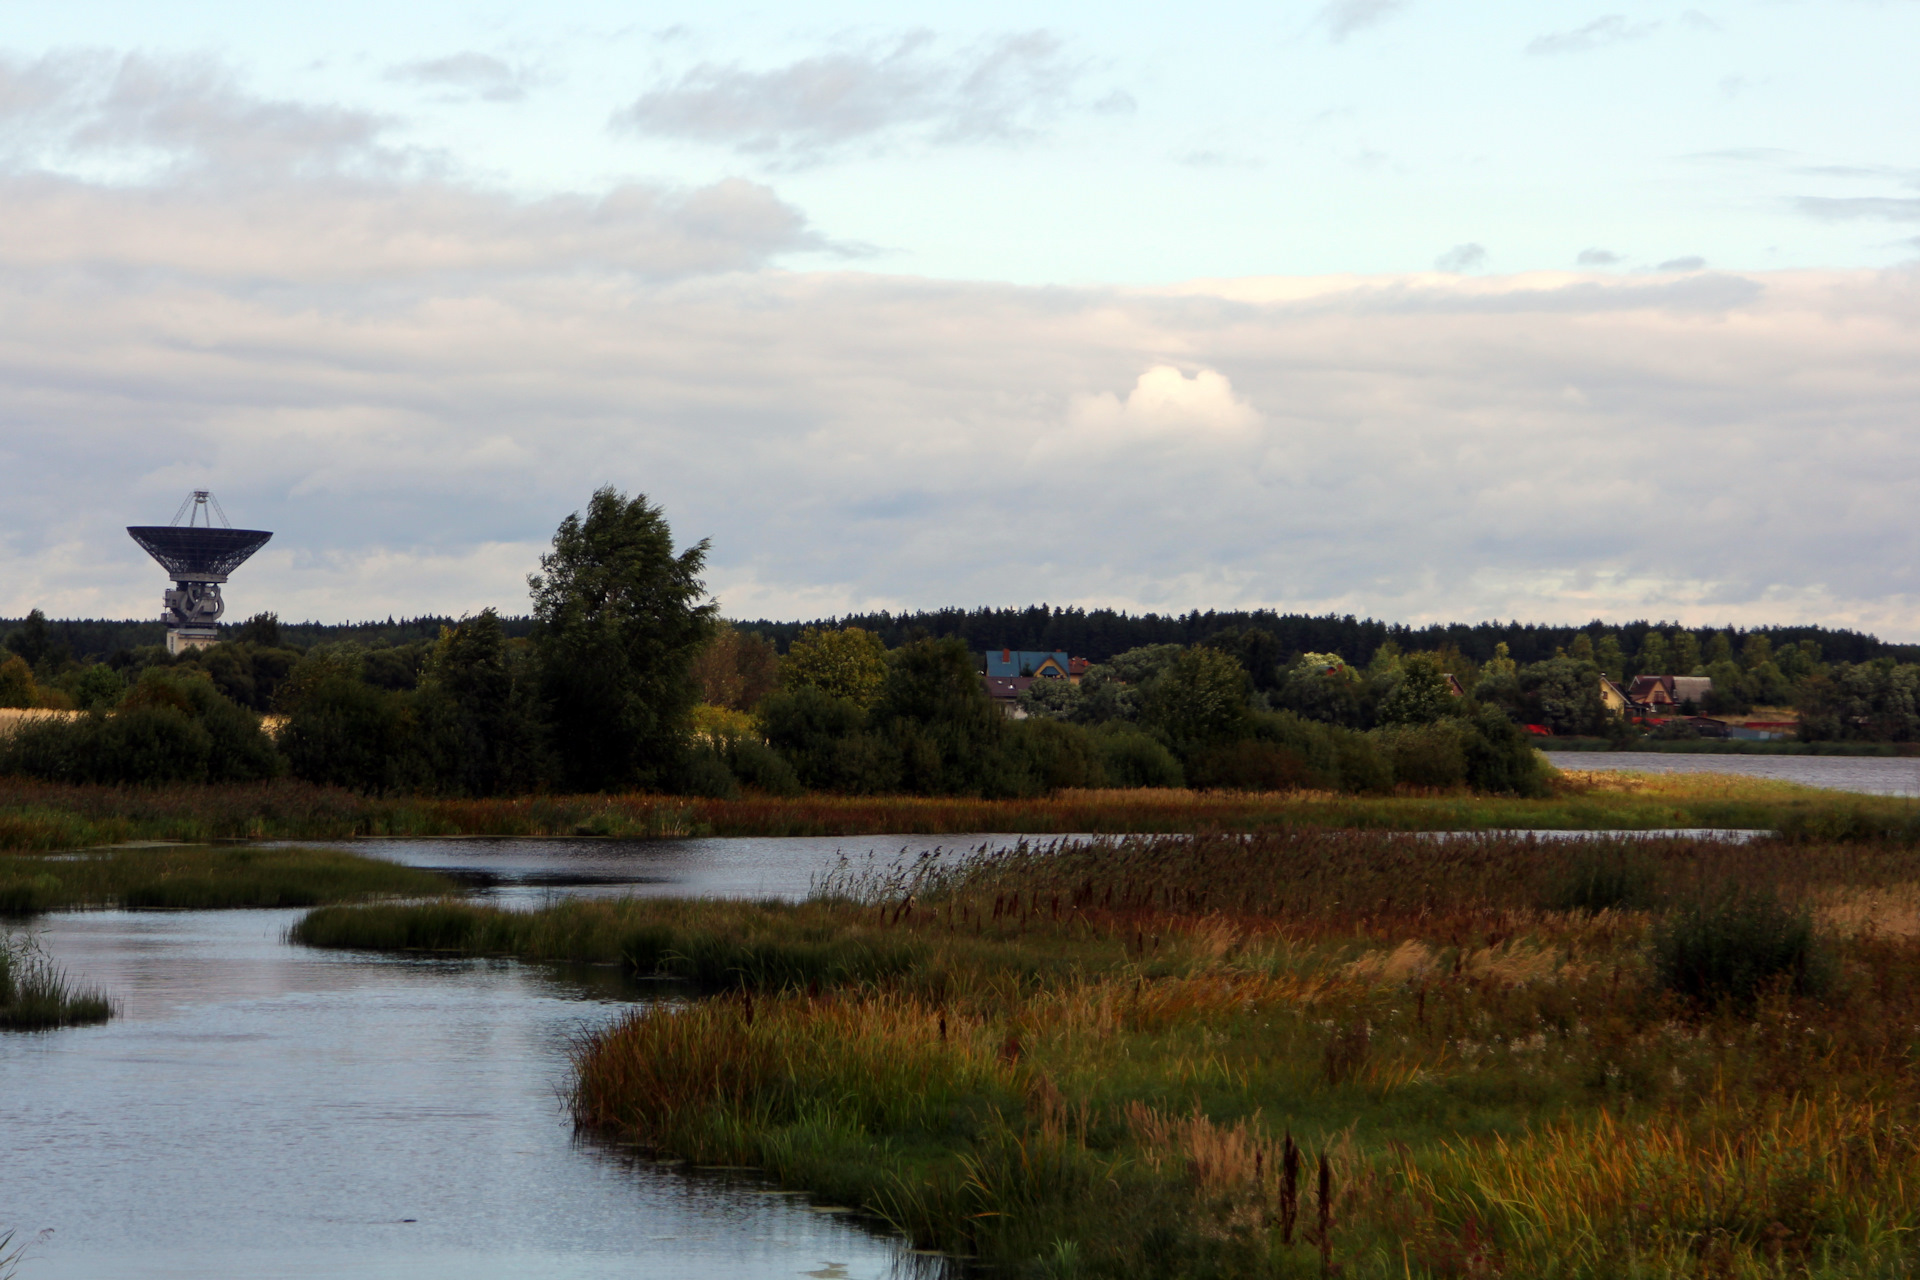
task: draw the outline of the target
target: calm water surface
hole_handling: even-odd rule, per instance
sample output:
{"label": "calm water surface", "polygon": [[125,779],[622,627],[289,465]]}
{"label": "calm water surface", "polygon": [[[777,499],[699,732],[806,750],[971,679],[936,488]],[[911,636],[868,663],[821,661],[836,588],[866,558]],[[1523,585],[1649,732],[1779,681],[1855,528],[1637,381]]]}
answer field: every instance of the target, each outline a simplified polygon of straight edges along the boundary
{"label": "calm water surface", "polygon": [[1920,796],[1920,758],[1710,754],[1673,754],[1646,752],[1580,752],[1552,751],[1546,757],[1558,767],[1570,769],[1627,770],[1666,773],[1709,772],[1732,773],[1832,789],[1887,795]]}
{"label": "calm water surface", "polygon": [[[433,961],[307,950],[281,940],[296,911],[59,914],[34,922],[43,946],[75,975],[108,988],[121,1015],[103,1027],[0,1035],[0,1229],[51,1233],[32,1248],[19,1280],[113,1277],[815,1277],[821,1280],[925,1273],[931,1264],[896,1241],[746,1174],[692,1173],[577,1140],[560,1102],[570,1043],[638,1001],[663,998],[657,989],[601,970],[573,972],[501,961]],[[454,841],[379,842],[370,851],[479,878],[492,896],[513,903],[577,891],[799,896],[841,850],[861,856],[930,848],[936,841],[841,839],[676,842]]]}

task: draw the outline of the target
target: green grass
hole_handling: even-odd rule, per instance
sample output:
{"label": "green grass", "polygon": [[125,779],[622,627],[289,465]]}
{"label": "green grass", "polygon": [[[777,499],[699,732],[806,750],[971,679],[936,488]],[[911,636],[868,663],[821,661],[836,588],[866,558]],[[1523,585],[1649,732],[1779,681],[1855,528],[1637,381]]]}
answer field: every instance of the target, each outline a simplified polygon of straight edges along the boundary
{"label": "green grass", "polygon": [[[112,1016],[112,1003],[101,990],[74,984],[40,949],[29,935],[0,934],[0,1030],[35,1030],[104,1022]],[[0,1238],[0,1248],[5,1248],[6,1240]],[[0,1256],[0,1266],[9,1260]]]}
{"label": "green grass", "polygon": [[110,849],[56,856],[0,855],[0,913],[18,915],[72,908],[119,907],[135,909],[300,907],[389,896],[424,896],[448,893],[455,885],[440,875],[340,850],[189,846]]}
{"label": "green grass", "polygon": [[[691,1005],[638,1009],[578,1047],[571,1104],[581,1127],[702,1164],[745,1164],[889,1222],[918,1242],[1029,1275],[1213,1277],[1320,1275],[1324,1258],[1347,1276],[1898,1275],[1920,1260],[1920,851],[1901,844],[1660,840],[1570,846],[1501,837],[1448,841],[1304,830],[1260,835],[1022,847],[962,862],[928,859],[897,875],[841,878],[810,903],[578,902],[520,914],[446,903],[322,909],[294,930],[306,942],[611,962],[732,987]],[[1707,921],[1716,956],[1747,934],[1785,954],[1810,922],[1831,965],[1820,988],[1760,983],[1750,1003],[1668,981],[1656,944],[1674,928],[1701,930],[1660,905],[1724,901],[1728,885],[1780,904],[1778,917]],[[1575,911],[1552,908],[1580,858],[1596,869]],[[1315,1185],[1322,1157],[1332,1186],[1324,1237]],[[1304,1147],[1305,1162],[1289,1192],[1287,1142]],[[1657,908],[1620,910],[1609,894]]]}

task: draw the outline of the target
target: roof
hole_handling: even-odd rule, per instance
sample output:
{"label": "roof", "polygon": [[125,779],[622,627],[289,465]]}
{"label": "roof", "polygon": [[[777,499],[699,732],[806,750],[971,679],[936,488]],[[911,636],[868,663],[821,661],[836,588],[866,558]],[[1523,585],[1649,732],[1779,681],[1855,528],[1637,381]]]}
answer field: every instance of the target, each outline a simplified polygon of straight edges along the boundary
{"label": "roof", "polygon": [[1712,691],[1713,683],[1711,677],[1693,676],[1670,676],[1670,686],[1676,701],[1702,701]]}
{"label": "roof", "polygon": [[986,651],[986,675],[990,677],[1015,677],[1038,672],[1043,665],[1049,662],[1056,664],[1062,676],[1069,674],[1069,654],[1065,651],[1020,651],[1004,649]]}
{"label": "roof", "polygon": [[1004,677],[988,676],[984,678],[987,692],[990,698],[996,701],[1010,701],[1015,699],[1035,682],[1035,677]]}

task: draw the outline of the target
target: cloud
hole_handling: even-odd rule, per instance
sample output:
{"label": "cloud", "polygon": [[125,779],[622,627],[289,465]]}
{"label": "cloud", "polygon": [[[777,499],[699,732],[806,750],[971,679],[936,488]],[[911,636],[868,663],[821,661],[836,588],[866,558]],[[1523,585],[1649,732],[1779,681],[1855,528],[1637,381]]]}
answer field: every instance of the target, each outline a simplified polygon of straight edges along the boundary
{"label": "cloud", "polygon": [[469,51],[440,58],[409,62],[390,68],[387,79],[440,90],[451,94],[495,102],[512,102],[524,99],[534,79],[527,70],[491,56]]}
{"label": "cloud", "polygon": [[[814,161],[858,142],[872,143],[909,132],[927,144],[1005,142],[1032,139],[1069,106],[1082,68],[1066,58],[1059,38],[1043,30],[1004,35],[958,52],[941,53],[930,33],[915,32],[886,43],[822,54],[765,71],[703,62],[672,82],[646,92],[612,118],[616,130],[730,146],[745,153]],[[1091,105],[1107,115],[1132,109],[1132,98],[1116,90]]]}
{"label": "cloud", "polygon": [[1477,243],[1463,243],[1455,246],[1435,259],[1435,270],[1448,273],[1464,273],[1481,267],[1487,261],[1487,250]]}
{"label": "cloud", "polygon": [[1694,272],[1702,270],[1706,265],[1706,259],[1697,255],[1688,255],[1664,261],[1658,264],[1656,269],[1663,272]]}
{"label": "cloud", "polygon": [[1582,266],[1610,266],[1621,262],[1621,256],[1605,248],[1591,247],[1582,251],[1577,255],[1576,264]]}
{"label": "cloud", "polygon": [[1541,35],[1528,43],[1526,53],[1537,56],[1553,56],[1582,53],[1617,44],[1645,38],[1658,30],[1660,23],[1630,23],[1624,15],[1612,14],[1595,19],[1571,31]]}
{"label": "cloud", "polygon": [[[803,219],[765,188],[737,181],[693,190],[646,186],[520,202],[463,182],[390,146],[383,123],[252,98],[221,77],[139,69],[167,92],[132,95],[116,62],[78,65],[79,88],[35,63],[8,65],[0,282],[0,614],[152,616],[163,581],[121,526],[168,517],[187,489],[214,488],[235,521],[277,531],[226,591],[234,612],[333,619],[525,606],[524,578],[559,520],[606,482],[663,502],[681,540],[713,537],[710,583],[730,612],[778,615],[1045,599],[1165,610],[1256,605],[1404,618],[1666,616],[1695,622],[1812,620],[1920,639],[1920,450],[1916,272],[1454,275],[1210,281],[1159,289],[1036,288],[772,266],[809,235]],[[85,173],[128,135],[172,158],[133,172]],[[104,120],[128,129],[95,146],[79,134]]]}
{"label": "cloud", "polygon": [[1900,197],[1799,197],[1794,203],[1799,212],[1818,219],[1831,221],[1861,219],[1881,219],[1899,221],[1920,220],[1920,198]]}
{"label": "cloud", "polygon": [[1354,33],[1379,24],[1407,7],[1408,0],[1333,0],[1316,14],[1316,21],[1326,28],[1331,39],[1339,43]]}

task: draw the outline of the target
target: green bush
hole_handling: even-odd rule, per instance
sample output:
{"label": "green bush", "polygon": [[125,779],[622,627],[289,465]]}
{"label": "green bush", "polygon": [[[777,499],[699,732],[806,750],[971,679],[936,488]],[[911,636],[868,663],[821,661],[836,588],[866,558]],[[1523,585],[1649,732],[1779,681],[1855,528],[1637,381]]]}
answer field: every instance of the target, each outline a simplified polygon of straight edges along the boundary
{"label": "green bush", "polygon": [[792,765],[765,743],[753,738],[740,738],[727,743],[726,758],[728,766],[741,785],[773,796],[793,796],[801,794],[804,789]]}
{"label": "green bush", "polygon": [[284,771],[284,763],[252,713],[226,699],[203,675],[150,668],[111,715],[97,711],[80,718],[35,721],[22,726],[0,746],[0,773],[64,782],[133,785],[186,782],[246,782],[270,779]]}
{"label": "green bush", "polygon": [[1165,745],[1149,734],[1123,722],[1111,722],[1094,729],[1093,740],[1099,755],[1106,786],[1121,788],[1178,788],[1187,784],[1181,765]]}
{"label": "green bush", "polygon": [[724,750],[702,741],[691,749],[673,772],[670,779],[674,793],[713,799],[728,800],[740,798],[739,784],[727,761]]}
{"label": "green bush", "polygon": [[1051,791],[1066,788],[1095,788],[1107,785],[1107,776],[1099,739],[1089,729],[1058,719],[1032,718],[1012,724],[1015,740],[1025,751],[1033,774],[1041,789]]}
{"label": "green bush", "polygon": [[1245,739],[1206,748],[1196,753],[1189,763],[1188,779],[1195,788],[1247,791],[1325,790],[1334,788],[1334,779],[1312,767],[1298,751],[1271,742]]}
{"label": "green bush", "polygon": [[1654,938],[1655,971],[1663,987],[1706,1005],[1726,1001],[1749,1006],[1765,988],[1782,981],[1797,995],[1822,994],[1830,981],[1830,965],[1816,938],[1809,912],[1789,910],[1773,894],[1730,888],[1716,895],[1700,897],[1682,906],[1659,927]]}
{"label": "green bush", "polygon": [[1467,765],[1467,782],[1477,791],[1539,798],[1548,794],[1549,767],[1534,746],[1531,735],[1496,706],[1483,705],[1462,723],[1469,731],[1462,741]]}
{"label": "green bush", "polygon": [[1365,733],[1307,719],[1288,711],[1257,713],[1252,720],[1257,739],[1284,747],[1298,754],[1312,769],[1346,793],[1376,793],[1390,790],[1393,782],[1392,765],[1373,738]]}
{"label": "green bush", "polygon": [[1401,725],[1375,731],[1373,736],[1390,764],[1395,782],[1423,787],[1448,788],[1460,786],[1467,781],[1468,767],[1465,743],[1471,731],[1457,719],[1450,718],[1417,725]]}
{"label": "green bush", "polygon": [[1654,906],[1657,898],[1657,871],[1643,850],[1627,843],[1583,839],[1572,843],[1569,859],[1552,878],[1542,903],[1549,909],[1565,911],[1644,910]]}

